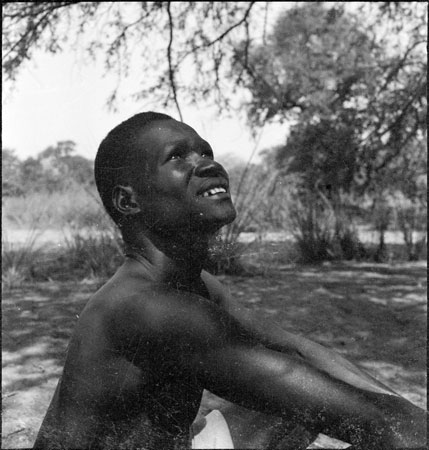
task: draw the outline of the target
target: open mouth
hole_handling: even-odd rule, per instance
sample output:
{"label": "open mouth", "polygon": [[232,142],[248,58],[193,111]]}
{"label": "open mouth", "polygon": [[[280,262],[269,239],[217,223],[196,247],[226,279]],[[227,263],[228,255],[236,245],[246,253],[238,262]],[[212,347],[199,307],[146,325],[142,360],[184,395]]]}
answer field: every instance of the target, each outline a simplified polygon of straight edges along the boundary
{"label": "open mouth", "polygon": [[226,189],[222,187],[215,187],[205,191],[200,195],[203,197],[210,197],[219,194],[227,193]]}

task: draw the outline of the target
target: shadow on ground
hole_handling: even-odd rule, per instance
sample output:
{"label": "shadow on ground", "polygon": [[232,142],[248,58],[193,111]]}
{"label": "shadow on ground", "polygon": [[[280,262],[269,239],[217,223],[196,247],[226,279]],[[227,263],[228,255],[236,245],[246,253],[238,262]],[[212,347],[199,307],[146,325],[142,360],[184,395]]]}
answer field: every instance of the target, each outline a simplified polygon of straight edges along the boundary
{"label": "shadow on ground", "polygon": [[[235,296],[245,305],[259,311],[263,316],[292,331],[334,348],[367,369],[380,379],[385,381],[402,393],[426,386],[426,294],[427,290],[426,265],[422,263],[390,265],[348,263],[318,267],[284,267],[271,277],[254,277],[250,286],[247,278],[224,279]],[[423,407],[424,397],[418,401]],[[399,373],[393,373],[396,367]]]}
{"label": "shadow on ground", "polygon": [[82,284],[75,282],[58,283],[53,282],[31,284],[9,292],[3,292],[2,307],[2,419],[3,430],[2,448],[31,447],[33,443],[61,373],[66,354],[67,345],[80,312],[89,298],[95,291],[95,284]]}
{"label": "shadow on ground", "polygon": [[[219,277],[242,304],[257,311],[266,318],[291,331],[305,336],[334,348],[365,368],[375,376],[419,406],[425,407],[426,361],[426,266],[421,263],[390,265],[348,263],[318,267],[282,267],[269,276],[241,277]],[[80,313],[89,298],[97,289],[96,283],[62,282],[47,282],[25,286],[14,291],[3,293],[3,378],[3,437],[2,448],[31,447],[53,393],[65,359],[68,342]],[[231,407],[207,393],[204,408],[209,409],[223,403],[224,410]],[[232,414],[246,416],[242,409],[233,409]],[[258,416],[248,414],[248,424]],[[237,435],[246,433],[246,427],[236,431]],[[263,418],[259,415],[258,424],[263,423]]]}

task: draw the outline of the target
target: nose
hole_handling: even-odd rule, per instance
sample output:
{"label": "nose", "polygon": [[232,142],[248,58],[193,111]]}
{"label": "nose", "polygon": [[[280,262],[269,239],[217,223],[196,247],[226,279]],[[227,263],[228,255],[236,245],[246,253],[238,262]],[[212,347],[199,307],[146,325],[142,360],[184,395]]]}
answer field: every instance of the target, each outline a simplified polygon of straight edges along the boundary
{"label": "nose", "polygon": [[221,176],[227,178],[228,176],[226,171],[222,165],[211,159],[201,158],[197,165],[195,166],[194,173],[195,176],[203,178],[208,177],[217,177]]}

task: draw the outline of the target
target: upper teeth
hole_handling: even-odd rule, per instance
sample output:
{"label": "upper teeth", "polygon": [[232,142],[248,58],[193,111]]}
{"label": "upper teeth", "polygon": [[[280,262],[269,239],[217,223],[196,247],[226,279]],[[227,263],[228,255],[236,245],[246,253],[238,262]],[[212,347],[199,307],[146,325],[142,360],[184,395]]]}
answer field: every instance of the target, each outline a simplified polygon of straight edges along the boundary
{"label": "upper teeth", "polygon": [[206,191],[202,194],[203,197],[207,197],[211,195],[214,195],[218,193],[226,193],[226,189],[221,187],[215,187],[217,188],[213,188]]}

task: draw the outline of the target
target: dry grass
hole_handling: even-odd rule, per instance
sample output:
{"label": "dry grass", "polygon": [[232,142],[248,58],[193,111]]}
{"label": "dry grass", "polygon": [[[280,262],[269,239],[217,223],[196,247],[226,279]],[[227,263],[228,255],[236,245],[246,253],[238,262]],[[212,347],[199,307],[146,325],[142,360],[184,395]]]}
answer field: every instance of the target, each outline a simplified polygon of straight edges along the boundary
{"label": "dry grass", "polygon": [[50,193],[42,192],[36,192],[20,197],[8,197],[3,199],[2,227],[8,229],[28,229],[34,226],[40,229],[52,228],[57,229],[61,229],[67,226],[72,228],[76,227],[89,226],[95,223],[101,223],[105,222],[103,209],[95,191],[77,184],[73,184],[70,189],[66,191]]}
{"label": "dry grass", "polygon": [[103,209],[94,192],[75,184],[66,192],[58,192],[50,194],[38,192],[22,197],[4,199],[3,214],[2,256],[3,266],[3,289],[13,289],[20,286],[25,281],[31,280],[68,279],[82,279],[87,277],[110,276],[121,259],[121,240],[118,231]]}

